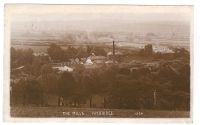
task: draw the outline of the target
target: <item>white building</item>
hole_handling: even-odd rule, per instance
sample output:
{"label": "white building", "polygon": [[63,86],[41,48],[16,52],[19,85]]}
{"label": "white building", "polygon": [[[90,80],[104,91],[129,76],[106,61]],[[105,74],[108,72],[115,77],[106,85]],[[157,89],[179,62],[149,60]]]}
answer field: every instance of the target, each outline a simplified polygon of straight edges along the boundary
{"label": "white building", "polygon": [[56,67],[51,67],[54,69],[58,69],[59,71],[59,73],[66,72],[72,72],[73,70],[73,68],[66,66],[58,66]]}

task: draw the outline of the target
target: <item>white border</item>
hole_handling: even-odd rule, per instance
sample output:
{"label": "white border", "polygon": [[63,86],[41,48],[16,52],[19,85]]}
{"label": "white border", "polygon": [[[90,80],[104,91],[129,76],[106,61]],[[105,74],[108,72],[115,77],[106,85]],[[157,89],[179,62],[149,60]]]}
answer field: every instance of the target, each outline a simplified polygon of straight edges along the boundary
{"label": "white border", "polygon": [[[142,0],[137,0],[133,1],[127,0],[115,0],[111,1],[101,0],[92,1],[86,0],[84,2],[81,0],[63,0],[58,2],[57,0],[43,0],[45,1],[37,0],[24,1],[8,0],[6,1],[4,0],[1,4],[2,9],[1,10],[3,9],[3,4],[6,3],[37,3],[56,4],[101,4],[132,4],[143,5],[141,4],[150,5],[194,5],[194,42],[193,47],[194,51],[194,59],[193,57],[194,62],[193,65],[194,63],[193,81],[193,85],[194,99],[193,97],[194,102],[193,106],[194,110],[194,123],[198,123],[195,121],[199,121],[199,118],[198,118],[200,115],[198,110],[199,110],[200,105],[199,100],[200,100],[198,96],[199,94],[200,75],[199,71],[200,65],[200,60],[199,56],[200,52],[199,53],[200,47],[200,38],[199,33],[200,35],[199,29],[200,27],[199,26],[200,18],[199,20],[200,5],[199,1],[191,0],[167,0],[160,1],[162,0],[146,0],[148,1]],[[0,51],[1,57],[3,57],[4,42],[1,42],[1,46]],[[3,81],[3,72],[1,69],[1,81]],[[3,36],[3,34],[1,34],[1,41],[4,41]],[[1,61],[1,67],[3,70],[3,61]],[[3,104],[2,97],[0,101],[0,104]],[[3,12],[1,12],[1,18],[3,18]],[[0,26],[3,27],[3,22],[1,22]],[[0,33],[3,33],[3,29],[2,27],[2,32]],[[169,123],[165,121],[164,123]],[[0,110],[2,113],[2,109]],[[80,121],[75,120],[78,122]],[[3,19],[0,20],[3,21]],[[4,113],[0,114],[2,115]],[[2,89],[3,91],[3,86]]]}

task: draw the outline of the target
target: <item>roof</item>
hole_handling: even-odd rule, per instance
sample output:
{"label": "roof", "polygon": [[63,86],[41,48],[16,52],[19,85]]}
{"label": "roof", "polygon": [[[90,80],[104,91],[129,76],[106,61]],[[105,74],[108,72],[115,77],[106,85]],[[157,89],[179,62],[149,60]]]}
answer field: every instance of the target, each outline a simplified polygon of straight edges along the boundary
{"label": "roof", "polygon": [[88,58],[85,63],[85,65],[92,65],[93,63],[90,58]]}
{"label": "roof", "polygon": [[57,69],[62,72],[66,71],[70,72],[74,71],[72,70],[74,69],[67,66],[58,66],[56,67],[52,67],[53,69]]}

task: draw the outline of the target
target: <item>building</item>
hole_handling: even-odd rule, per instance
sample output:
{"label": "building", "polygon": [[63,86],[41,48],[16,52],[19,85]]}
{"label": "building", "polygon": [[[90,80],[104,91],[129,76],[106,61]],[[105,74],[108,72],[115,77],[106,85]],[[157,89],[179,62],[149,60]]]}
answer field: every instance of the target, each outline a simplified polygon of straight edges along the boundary
{"label": "building", "polygon": [[153,49],[151,44],[147,44],[144,48],[144,55],[147,56],[152,56],[153,54]]}
{"label": "building", "polygon": [[93,54],[87,58],[84,64],[85,68],[88,69],[93,69],[102,67],[105,63],[107,59],[107,57],[103,56],[96,56]]}
{"label": "building", "polygon": [[66,66],[58,66],[56,67],[52,67],[53,69],[57,69],[58,71],[58,73],[68,72],[72,72],[73,70],[73,68]]}
{"label": "building", "polygon": [[156,54],[157,52],[164,53],[173,53],[175,52],[171,49],[168,48],[170,47],[164,46],[155,46],[154,45],[153,50]]}
{"label": "building", "polygon": [[88,57],[84,65],[92,65],[93,63],[91,59],[89,58]]}

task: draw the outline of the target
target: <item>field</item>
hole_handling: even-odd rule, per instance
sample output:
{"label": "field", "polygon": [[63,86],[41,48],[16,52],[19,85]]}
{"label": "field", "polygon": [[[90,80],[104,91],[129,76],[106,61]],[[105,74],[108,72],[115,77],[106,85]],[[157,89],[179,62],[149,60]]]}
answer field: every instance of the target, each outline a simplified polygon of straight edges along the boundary
{"label": "field", "polygon": [[138,110],[118,109],[107,109],[87,108],[76,108],[58,107],[11,107],[11,112],[10,110],[11,116],[12,117],[37,117],[42,118],[61,117],[95,117],[120,118],[118,117],[123,118],[189,118],[190,114],[189,111],[170,111],[150,110]]}

